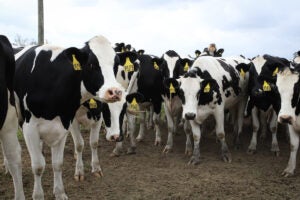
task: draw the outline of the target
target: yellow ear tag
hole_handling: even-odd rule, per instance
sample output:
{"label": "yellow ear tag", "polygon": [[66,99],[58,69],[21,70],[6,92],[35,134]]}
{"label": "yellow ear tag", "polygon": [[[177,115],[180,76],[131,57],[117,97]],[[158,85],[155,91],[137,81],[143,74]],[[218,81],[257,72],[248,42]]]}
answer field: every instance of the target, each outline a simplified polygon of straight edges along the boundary
{"label": "yellow ear tag", "polygon": [[273,72],[272,76],[276,76],[278,72],[278,67],[276,67],[276,68]]}
{"label": "yellow ear tag", "polygon": [[136,98],[133,98],[132,102],[130,104],[130,110],[137,111],[139,110],[139,108],[138,104],[136,100]]}
{"label": "yellow ear tag", "polygon": [[170,83],[170,88],[169,86],[170,94],[175,93],[175,89],[172,83]]}
{"label": "yellow ear tag", "polygon": [[130,72],[134,71],[134,66],[132,62],[131,62],[129,57],[126,57],[125,63],[124,66],[124,71],[126,72]]}
{"label": "yellow ear tag", "polygon": [[125,52],[124,47],[122,47],[121,50],[122,53]]}
{"label": "yellow ear tag", "polygon": [[268,82],[266,81],[264,81],[263,86],[263,91],[271,91],[271,88]]}
{"label": "yellow ear tag", "polygon": [[243,69],[241,68],[240,72],[240,76],[244,78],[245,78],[245,73]]}
{"label": "yellow ear tag", "polygon": [[210,84],[208,83],[205,87],[203,92],[205,93],[209,93],[210,91]]}
{"label": "yellow ear tag", "polygon": [[96,109],[97,107],[97,103],[94,99],[90,99],[89,104],[90,109]]}
{"label": "yellow ear tag", "polygon": [[73,62],[72,60],[74,70],[76,71],[81,70],[81,66],[79,62],[76,58],[74,54],[72,54]]}
{"label": "yellow ear tag", "polygon": [[184,71],[187,72],[189,68],[189,66],[187,62],[186,63],[184,67]]}
{"label": "yellow ear tag", "polygon": [[155,61],[154,63],[154,68],[157,70],[159,70],[159,67]]}

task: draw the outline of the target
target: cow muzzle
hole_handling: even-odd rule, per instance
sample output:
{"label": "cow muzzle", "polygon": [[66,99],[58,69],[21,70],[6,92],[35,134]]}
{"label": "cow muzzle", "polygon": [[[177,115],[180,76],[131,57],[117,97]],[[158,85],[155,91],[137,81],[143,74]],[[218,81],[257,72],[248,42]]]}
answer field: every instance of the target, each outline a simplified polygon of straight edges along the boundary
{"label": "cow muzzle", "polygon": [[280,115],[278,119],[279,123],[285,123],[292,124],[292,122],[293,118],[291,116],[287,115],[281,115],[281,117]]}
{"label": "cow muzzle", "polygon": [[185,119],[188,120],[194,120],[196,116],[196,114],[194,113],[189,113],[191,112],[185,114]]}
{"label": "cow muzzle", "polygon": [[123,138],[121,135],[117,134],[114,134],[116,135],[112,135],[106,139],[109,141],[112,142],[120,142],[124,139]]}
{"label": "cow muzzle", "polygon": [[122,90],[121,90],[117,88],[109,88],[105,93],[104,97],[105,101],[107,101],[109,103],[114,103],[112,102],[120,101],[122,97]]}

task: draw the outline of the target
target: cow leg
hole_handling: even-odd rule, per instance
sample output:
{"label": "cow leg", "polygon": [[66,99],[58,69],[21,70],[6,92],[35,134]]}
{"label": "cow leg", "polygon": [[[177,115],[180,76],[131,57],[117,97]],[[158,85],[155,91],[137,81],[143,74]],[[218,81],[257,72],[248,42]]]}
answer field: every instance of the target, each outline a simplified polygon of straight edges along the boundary
{"label": "cow leg", "polygon": [[23,126],[23,133],[26,144],[31,160],[32,171],[34,176],[34,185],[32,197],[34,199],[44,199],[44,194],[41,182],[43,171],[44,173],[45,165],[45,159],[40,148],[40,136],[35,126],[30,123],[24,123]]}
{"label": "cow leg", "polygon": [[272,114],[272,116],[270,122],[270,129],[272,133],[272,137],[271,152],[274,152],[276,156],[279,156],[279,151],[280,153],[277,137],[277,115],[275,111],[273,109]]}
{"label": "cow leg", "polygon": [[127,113],[128,125],[128,129],[130,141],[130,146],[127,151],[127,154],[135,154],[136,152],[136,138],[134,136],[135,131],[136,127],[135,120],[136,122],[136,119],[134,115],[128,114]]}
{"label": "cow leg", "polygon": [[195,122],[194,120],[190,120],[190,123],[193,135],[194,143],[193,155],[192,156],[188,164],[191,164],[195,165],[200,163],[200,150],[199,143],[200,145],[201,134],[200,125]]}
{"label": "cow leg", "polygon": [[251,112],[252,120],[252,129],[253,129],[251,141],[249,146],[248,149],[247,153],[250,154],[254,154],[256,152],[257,140],[257,133],[259,129],[260,124],[258,116],[258,109],[255,107],[254,107]]}
{"label": "cow leg", "polygon": [[167,119],[168,131],[168,136],[167,143],[163,151],[163,153],[170,153],[168,152],[172,151],[173,145],[173,135],[175,123],[174,124],[173,118],[170,112],[164,102],[164,108]]}
{"label": "cow leg", "polygon": [[63,200],[67,200],[68,198],[65,192],[62,177],[62,170],[64,154],[64,149],[67,136],[67,134],[65,134],[59,142],[58,140],[58,143],[51,147],[52,161],[52,166],[54,174],[54,181],[53,194],[54,194],[56,199]]}
{"label": "cow leg", "polygon": [[5,126],[4,128],[3,126],[2,133],[0,133],[0,138],[2,146],[5,162],[5,166],[6,168],[10,173],[13,179],[15,199],[21,200],[25,199],[23,187],[22,176],[22,170],[21,151],[21,147],[18,141],[16,133],[17,131],[17,122],[18,121],[14,120],[14,126],[10,127],[7,131]]}
{"label": "cow leg", "polygon": [[241,135],[243,126],[244,112],[246,104],[246,100],[247,99],[243,100],[238,104],[238,109],[236,111],[237,115],[236,116],[237,120],[236,118],[237,124],[236,122],[237,128],[236,133],[235,131],[236,136],[235,141],[235,147],[236,149],[240,149],[241,145],[242,145],[241,141],[240,136]]}
{"label": "cow leg", "polygon": [[192,155],[193,147],[192,149],[191,137],[192,133],[191,126],[189,120],[185,120],[184,125],[184,130],[186,134],[186,142],[185,155],[191,156]]}
{"label": "cow leg", "polygon": [[162,102],[154,102],[153,104],[154,110],[153,119],[155,130],[155,141],[154,145],[156,146],[161,145],[161,132],[159,124],[160,118],[160,114]]}
{"label": "cow leg", "polygon": [[149,113],[147,121],[147,129],[149,130],[153,128],[153,108],[152,104],[149,108]]}
{"label": "cow leg", "polygon": [[224,122],[224,110],[223,108],[221,109],[216,110],[215,114],[216,124],[216,135],[219,140],[221,144],[221,155],[224,162],[226,162],[231,163],[232,159],[231,154],[229,150],[225,139]]}
{"label": "cow leg", "polygon": [[100,120],[91,126],[90,135],[90,145],[92,157],[91,163],[92,169],[92,174],[93,174],[97,177],[102,177],[103,175],[99,160],[98,153],[98,149],[99,133],[101,128],[102,120]]}
{"label": "cow leg", "polygon": [[260,114],[261,129],[261,133],[260,138],[262,143],[266,140],[267,132],[267,125],[268,121],[267,120],[268,116],[266,115],[269,113],[261,111]]}
{"label": "cow leg", "polygon": [[139,119],[140,117],[139,122],[140,124],[139,133],[136,139],[138,142],[142,141],[144,139],[145,129],[145,114],[146,116],[145,112],[141,112],[139,115]]}
{"label": "cow leg", "polygon": [[296,162],[297,152],[299,145],[299,136],[295,131],[292,126],[293,125],[287,125],[289,126],[290,144],[290,156],[287,167],[286,168],[283,172],[282,175],[286,177],[290,176],[294,174],[294,171],[296,167]]}
{"label": "cow leg", "polygon": [[82,154],[84,146],[84,141],[80,131],[80,126],[77,120],[75,118],[71,126],[71,134],[74,142],[75,152],[74,156],[76,159],[76,164],[74,178],[77,181],[83,181],[84,179],[84,169],[83,165]]}

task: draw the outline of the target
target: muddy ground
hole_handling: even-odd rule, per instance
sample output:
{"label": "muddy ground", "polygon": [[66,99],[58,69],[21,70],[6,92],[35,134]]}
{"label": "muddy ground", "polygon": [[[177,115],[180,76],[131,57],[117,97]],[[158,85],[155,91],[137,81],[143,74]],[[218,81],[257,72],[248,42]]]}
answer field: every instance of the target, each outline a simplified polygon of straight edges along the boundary
{"label": "muddy ground", "polygon": [[[300,199],[300,168],[298,164],[294,177],[285,178],[280,175],[287,164],[289,153],[289,146],[283,131],[279,133],[280,156],[276,157],[269,151],[271,139],[269,134],[265,143],[259,142],[257,154],[253,155],[245,154],[250,140],[251,126],[245,124],[244,128],[242,149],[234,151],[232,140],[231,127],[226,127],[227,139],[233,158],[232,164],[224,163],[220,158],[220,147],[213,136],[205,134],[201,141],[201,163],[195,167],[187,165],[189,158],[184,155],[185,143],[185,135],[182,129],[178,130],[179,134],[174,137],[174,150],[166,156],[162,155],[163,146],[158,147],[154,146],[154,130],[148,131],[144,142],[138,143],[137,154],[133,155],[125,155],[118,157],[109,157],[115,145],[104,140],[102,133],[99,146],[100,163],[104,174],[104,178],[96,178],[90,172],[90,152],[88,144],[88,134],[84,134],[85,146],[83,157],[85,166],[85,179],[82,183],[74,181],[75,161],[73,157],[73,144],[70,134],[66,143],[63,173],[63,179],[66,192],[70,200],[85,199],[148,199],[242,199]],[[22,147],[23,179],[26,199],[31,199],[33,184],[33,176],[31,171],[30,160],[24,140],[20,139]],[[52,193],[53,177],[50,161],[51,157],[49,147],[45,147],[45,153],[47,165],[42,180],[46,199],[55,199]],[[5,174],[3,169],[0,169],[0,199],[13,199],[13,187],[12,180],[9,174]],[[162,123],[163,133],[163,140],[165,143],[167,135],[166,125]],[[4,161],[1,154],[0,162]]]}

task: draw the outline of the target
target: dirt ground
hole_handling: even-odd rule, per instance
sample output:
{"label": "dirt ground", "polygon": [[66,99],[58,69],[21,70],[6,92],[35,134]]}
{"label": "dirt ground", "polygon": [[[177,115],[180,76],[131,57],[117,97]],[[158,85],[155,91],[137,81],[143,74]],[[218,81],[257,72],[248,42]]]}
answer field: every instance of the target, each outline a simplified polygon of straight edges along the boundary
{"label": "dirt ground", "polygon": [[[205,133],[200,145],[201,157],[201,163],[196,166],[188,166],[189,157],[184,156],[185,142],[185,134],[181,128],[178,135],[174,136],[174,150],[166,156],[162,155],[163,146],[158,147],[154,146],[154,130],[148,131],[144,142],[138,143],[136,155],[123,155],[119,157],[109,157],[115,145],[104,140],[105,136],[101,135],[99,147],[100,162],[104,174],[104,178],[96,178],[90,172],[90,152],[88,144],[88,134],[84,134],[85,146],[83,155],[85,167],[85,179],[82,183],[74,181],[75,161],[73,157],[73,143],[70,134],[66,143],[63,173],[63,179],[66,192],[70,200],[85,199],[126,199],[130,200],[141,199],[210,199],[300,199],[300,166],[298,165],[294,177],[285,178],[280,175],[287,164],[289,153],[289,146],[283,133],[279,133],[280,156],[276,157],[269,151],[271,140],[270,135],[263,144],[259,141],[257,154],[249,156],[246,152],[250,140],[251,126],[246,124],[244,128],[242,149],[234,150],[232,143],[231,127],[226,127],[226,136],[233,159],[232,164],[224,163],[220,157],[220,146],[216,141],[215,137]],[[31,199],[33,187],[33,176],[31,171],[30,160],[24,140],[21,139],[23,167],[23,180],[26,199]],[[45,199],[55,199],[52,193],[53,181],[53,175],[50,161],[51,156],[49,147],[45,147],[45,155],[47,164],[42,180],[45,195]],[[13,199],[13,185],[10,175],[4,173],[4,169],[0,169],[0,199]],[[161,124],[163,128],[163,141],[166,142],[167,133],[165,124]],[[0,162],[4,161],[1,154]],[[125,146],[129,145],[127,139]]]}

